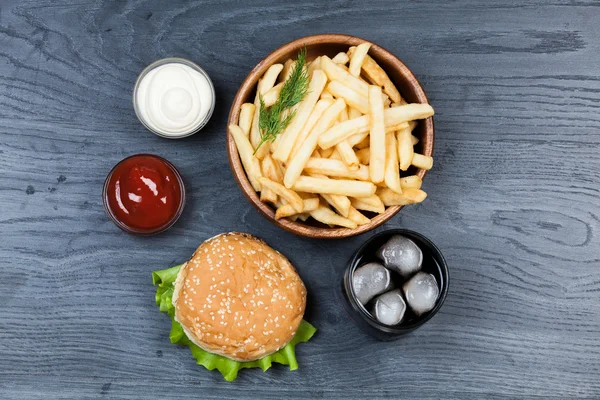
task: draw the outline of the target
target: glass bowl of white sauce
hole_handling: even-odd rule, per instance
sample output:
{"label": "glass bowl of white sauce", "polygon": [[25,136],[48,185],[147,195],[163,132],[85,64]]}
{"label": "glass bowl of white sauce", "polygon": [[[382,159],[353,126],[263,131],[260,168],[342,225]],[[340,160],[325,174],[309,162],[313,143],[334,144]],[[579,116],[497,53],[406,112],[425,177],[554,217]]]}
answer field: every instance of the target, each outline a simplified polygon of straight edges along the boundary
{"label": "glass bowl of white sauce", "polygon": [[165,58],[154,62],[146,67],[140,74],[135,84],[133,92],[133,104],[136,115],[140,122],[149,130],[159,136],[171,139],[178,139],[192,135],[204,127],[212,115],[215,105],[215,92],[214,87],[207,73],[196,64],[188,60],[180,58]]}

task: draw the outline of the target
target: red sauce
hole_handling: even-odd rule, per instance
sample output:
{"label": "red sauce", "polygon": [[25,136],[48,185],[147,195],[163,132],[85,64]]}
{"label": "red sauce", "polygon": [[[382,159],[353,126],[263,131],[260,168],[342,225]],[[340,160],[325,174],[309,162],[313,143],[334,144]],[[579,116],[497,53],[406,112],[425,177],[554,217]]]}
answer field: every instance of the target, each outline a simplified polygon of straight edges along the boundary
{"label": "red sauce", "polygon": [[105,188],[105,201],[113,218],[130,229],[137,231],[150,232],[165,227],[178,217],[182,203],[182,188],[179,175],[169,162],[157,156],[143,154],[127,158],[117,164],[108,178]]}

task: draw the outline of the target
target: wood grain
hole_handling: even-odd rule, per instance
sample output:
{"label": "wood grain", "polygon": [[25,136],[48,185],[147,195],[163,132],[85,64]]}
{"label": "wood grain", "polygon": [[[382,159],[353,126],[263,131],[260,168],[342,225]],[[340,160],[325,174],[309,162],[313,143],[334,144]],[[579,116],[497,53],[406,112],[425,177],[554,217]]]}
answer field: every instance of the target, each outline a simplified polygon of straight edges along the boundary
{"label": "wood grain", "polygon": [[[0,5],[0,325],[0,399],[294,398],[557,399],[600,397],[600,261],[598,240],[600,229],[600,115],[600,8],[597,1],[541,0],[486,2],[471,0],[414,2],[226,1],[7,0]],[[422,328],[396,342],[378,343],[362,334],[344,315],[336,294],[347,259],[368,235],[328,242],[297,237],[269,223],[244,198],[229,170],[224,133],[229,105],[248,71],[274,49],[302,35],[339,32],[366,38],[393,52],[416,74],[436,112],[436,164],[423,184],[430,197],[422,204],[407,208],[378,230],[401,226],[423,233],[440,247],[450,267],[450,290],[442,310]],[[298,346],[299,370],[243,371],[233,385],[196,366],[188,350],[168,344],[169,319],[156,309],[150,272],[185,260],[203,239],[233,229],[261,236],[295,263],[309,290],[307,319],[320,329],[312,343]],[[189,200],[182,217],[172,230],[152,238],[133,237],[120,231],[104,214],[101,198],[103,180],[113,165],[125,156],[143,152],[157,153],[173,162],[184,177]],[[197,62],[211,75],[217,91],[217,106],[210,124],[198,135],[179,141],[166,141],[145,130],[134,116],[130,94],[137,74],[150,62],[166,56],[181,56]]]}

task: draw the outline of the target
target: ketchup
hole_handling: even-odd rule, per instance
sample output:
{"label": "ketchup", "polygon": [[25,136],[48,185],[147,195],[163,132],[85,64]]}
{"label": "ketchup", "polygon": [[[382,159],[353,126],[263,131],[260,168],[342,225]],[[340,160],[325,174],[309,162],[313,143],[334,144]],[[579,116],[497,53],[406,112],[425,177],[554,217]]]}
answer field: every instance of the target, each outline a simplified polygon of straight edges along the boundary
{"label": "ketchup", "polygon": [[154,231],[168,228],[177,218],[181,212],[183,200],[183,191],[181,178],[172,164],[161,157],[145,154],[128,157],[117,164],[107,179],[105,186],[105,200],[110,216],[124,226],[135,233],[154,233]]}

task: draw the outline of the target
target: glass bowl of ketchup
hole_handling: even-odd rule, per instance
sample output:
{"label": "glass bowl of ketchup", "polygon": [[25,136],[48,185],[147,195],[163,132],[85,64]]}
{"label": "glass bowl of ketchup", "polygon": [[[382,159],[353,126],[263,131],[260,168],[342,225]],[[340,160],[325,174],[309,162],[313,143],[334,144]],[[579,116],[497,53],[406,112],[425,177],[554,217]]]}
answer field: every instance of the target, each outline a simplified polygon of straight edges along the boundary
{"label": "glass bowl of ketchup", "polygon": [[126,158],[121,161],[111,170],[106,179],[103,190],[103,202],[107,214],[116,225],[124,231],[136,235],[152,235],[165,231],[173,225],[181,215],[185,204],[185,189],[181,176],[173,164],[161,157],[150,154],[138,154]]}

